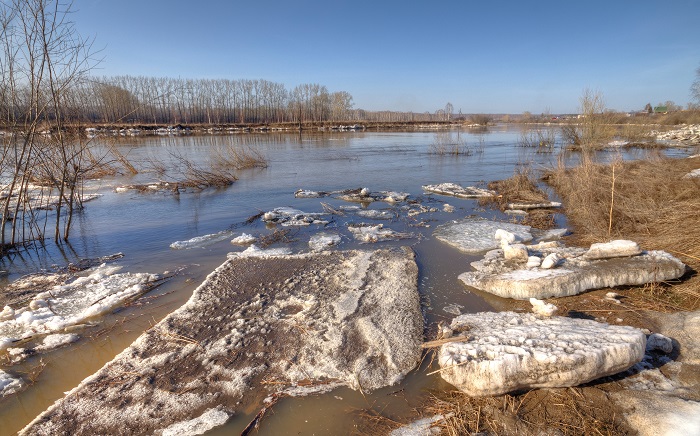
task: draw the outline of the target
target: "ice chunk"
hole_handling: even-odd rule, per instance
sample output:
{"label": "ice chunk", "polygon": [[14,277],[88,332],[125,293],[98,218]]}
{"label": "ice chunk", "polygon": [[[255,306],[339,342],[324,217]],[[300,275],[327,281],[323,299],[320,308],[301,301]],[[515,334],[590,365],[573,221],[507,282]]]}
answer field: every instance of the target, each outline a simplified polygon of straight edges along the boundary
{"label": "ice chunk", "polygon": [[524,268],[518,263],[509,262],[504,256],[502,250],[490,250],[482,260],[471,264],[476,271],[460,274],[459,279],[467,285],[502,297],[519,299],[560,297],[575,295],[586,290],[627,285],[636,285],[678,278],[685,273],[685,265],[678,259],[662,251],[650,251],[637,256],[607,259],[592,260],[582,256],[586,249],[559,247],[548,248],[539,243],[535,251],[531,245],[528,249],[538,255],[559,259],[557,268],[549,269],[543,268],[548,265],[543,260],[541,268]]}
{"label": "ice chunk", "polygon": [[309,243],[310,248],[314,251],[321,251],[337,245],[341,243],[341,237],[337,234],[319,233],[311,237]]}
{"label": "ice chunk", "polygon": [[433,235],[438,239],[451,245],[467,253],[478,253],[497,248],[500,246],[500,242],[494,238],[494,234],[499,230],[510,232],[519,240],[525,242],[529,241],[533,238],[529,226],[492,221],[479,218],[466,218],[466,219],[455,221],[438,226]]}
{"label": "ice chunk", "polygon": [[24,384],[20,378],[17,378],[2,370],[0,370],[0,398],[10,395],[18,391],[23,388]]}
{"label": "ice chunk", "polygon": [[107,312],[131,299],[135,298],[150,289],[150,284],[158,280],[160,276],[144,273],[117,273],[122,267],[103,264],[98,267],[85,271],[86,275],[75,278],[75,280],[54,286],[39,294],[25,307],[15,310],[14,317],[0,322],[0,349],[9,346],[13,341],[25,339],[36,335],[49,334],[83,322],[88,319]]}
{"label": "ice chunk", "polygon": [[558,265],[562,258],[558,253],[550,253],[543,259],[540,266],[544,269],[549,269],[553,268]]}
{"label": "ice chunk", "polygon": [[59,333],[46,336],[43,340],[41,344],[34,348],[38,351],[44,351],[51,350],[57,348],[76,342],[80,337],[76,334],[62,334]]}
{"label": "ice chunk", "polygon": [[589,259],[604,259],[609,258],[635,256],[641,254],[642,250],[636,242],[627,240],[615,240],[607,243],[596,243],[592,244],[589,250],[583,255]]}
{"label": "ice chunk", "polygon": [[242,234],[236,237],[231,240],[231,243],[235,245],[241,245],[243,246],[250,245],[256,242],[257,238],[251,235],[246,233],[242,233]]}
{"label": "ice chunk", "polygon": [[185,241],[177,241],[170,244],[170,248],[178,250],[182,249],[203,248],[221,241],[228,239],[233,233],[229,231],[223,231],[221,232],[195,237]]}
{"label": "ice chunk", "polygon": [[655,351],[659,351],[663,353],[668,354],[673,351],[673,341],[669,338],[661,334],[657,333],[652,333],[647,339],[647,345],[646,350],[650,352]]}
{"label": "ice chunk", "polygon": [[540,318],[530,314],[520,314],[512,312],[465,314],[454,319],[450,325],[453,330],[469,330],[469,336],[465,341],[449,343],[442,346],[439,353],[440,375],[448,382],[470,396],[482,396],[499,395],[517,390],[541,387],[562,387],[573,386],[626,370],[643,358],[646,339],[642,331],[626,326],[612,326],[589,320],[558,317]]}
{"label": "ice chunk", "polygon": [[511,245],[505,242],[502,247],[503,252],[506,260],[517,260],[528,261],[528,250],[524,244],[517,244]]}
{"label": "ice chunk", "polygon": [[396,232],[393,230],[388,228],[384,228],[383,224],[376,225],[354,225],[347,227],[353,235],[355,239],[363,243],[372,243],[386,240],[410,238],[412,235],[405,233]]}
{"label": "ice chunk", "polygon": [[555,314],[558,309],[555,305],[550,303],[546,303],[545,301],[534,298],[530,298],[529,300],[532,306],[533,313],[545,317],[549,317]]}
{"label": "ice chunk", "polygon": [[324,225],[329,222],[319,219],[321,216],[328,215],[325,213],[308,213],[289,207],[279,207],[271,211],[265,212],[262,217],[262,220],[267,223],[274,223],[281,224],[284,226],[307,226],[311,224]]}
{"label": "ice chunk", "polygon": [[436,415],[432,417],[423,418],[406,425],[398,428],[389,433],[389,436],[423,436],[438,435],[442,432],[439,423],[452,416],[452,414],[448,414],[446,415]]}
{"label": "ice chunk", "polygon": [[357,212],[357,215],[364,218],[380,220],[390,220],[396,218],[395,214],[388,211],[383,211],[371,209],[369,210],[361,210]]}
{"label": "ice chunk", "polygon": [[515,234],[506,230],[501,229],[497,229],[495,233],[494,238],[502,244],[505,242],[511,244],[515,242],[516,238]]}
{"label": "ice chunk", "polygon": [[214,428],[224,425],[229,420],[229,415],[224,411],[216,408],[212,408],[206,410],[203,414],[190,420],[173,424],[163,430],[162,436],[190,436],[201,435]]}
{"label": "ice chunk", "polygon": [[542,259],[540,257],[536,256],[529,256],[527,261],[526,268],[535,268],[540,266],[541,264]]}
{"label": "ice chunk", "polygon": [[496,192],[475,187],[464,187],[455,183],[440,183],[442,184],[428,185],[421,186],[425,192],[430,192],[442,195],[453,196],[460,198],[478,198],[495,196]]}

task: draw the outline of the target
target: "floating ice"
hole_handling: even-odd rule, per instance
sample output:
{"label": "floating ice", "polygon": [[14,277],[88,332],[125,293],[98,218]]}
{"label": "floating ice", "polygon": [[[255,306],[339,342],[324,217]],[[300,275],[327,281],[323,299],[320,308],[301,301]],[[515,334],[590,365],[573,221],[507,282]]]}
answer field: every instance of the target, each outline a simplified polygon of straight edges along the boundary
{"label": "floating ice", "polygon": [[520,241],[526,242],[532,240],[532,235],[530,231],[531,227],[515,224],[498,222],[477,218],[468,218],[448,223],[438,226],[433,235],[438,239],[451,245],[467,253],[478,253],[497,248],[500,246],[500,242],[494,238],[495,233],[499,230],[511,233]]}
{"label": "floating ice", "polygon": [[276,223],[281,224],[284,226],[307,226],[311,224],[324,225],[329,222],[318,218],[328,214],[324,213],[308,213],[289,207],[280,207],[263,214],[262,220],[267,223]]}
{"label": "floating ice", "polygon": [[256,242],[257,238],[249,234],[244,233],[236,237],[231,240],[231,243],[235,245],[239,245],[243,246],[250,245]]}
{"label": "floating ice", "polygon": [[397,232],[388,228],[384,228],[383,224],[379,224],[375,225],[353,225],[348,227],[349,230],[353,235],[355,239],[363,243],[371,243],[393,239],[403,239],[413,237],[410,234]]}
{"label": "floating ice", "polygon": [[[685,265],[679,260],[664,251],[651,251],[632,257],[593,260],[585,258],[586,249],[559,247],[555,245],[538,244],[527,248],[531,255],[546,256],[540,268],[528,267],[525,262],[516,262],[505,259],[502,250],[489,251],[482,260],[470,263],[476,271],[460,274],[459,279],[467,285],[502,297],[519,299],[560,297],[575,295],[587,290],[625,285],[636,285],[673,279],[680,277],[685,273]],[[557,268],[546,269],[549,265]]]}
{"label": "floating ice", "polygon": [[184,241],[177,241],[170,244],[170,248],[178,250],[183,249],[202,248],[227,239],[232,236],[232,232],[228,231],[222,231],[217,233],[200,236]]}
{"label": "floating ice", "polygon": [[474,187],[464,187],[455,183],[440,183],[442,184],[430,185],[426,185],[422,186],[424,191],[430,192],[442,195],[453,196],[460,198],[474,198],[489,197],[497,195],[497,193],[493,191]]}
{"label": "floating ice", "polygon": [[18,391],[24,387],[24,384],[21,379],[13,376],[4,371],[0,370],[0,398],[10,395]]}
{"label": "floating ice", "polygon": [[142,273],[117,273],[122,267],[104,264],[87,271],[88,275],[78,277],[73,281],[58,285],[36,295],[26,306],[15,310],[14,317],[0,322],[0,349],[5,348],[16,342],[38,335],[44,335],[59,331],[67,327],[85,322],[88,319],[102,314],[149,290],[149,284],[159,279],[157,275]]}
{"label": "floating ice", "polygon": [[255,245],[252,245],[245,250],[241,252],[235,253],[229,253],[228,258],[237,257],[270,257],[283,255],[287,255],[291,254],[291,250],[285,247],[266,249],[261,248]]}
{"label": "floating ice", "polygon": [[391,220],[397,217],[395,214],[388,211],[383,211],[371,209],[369,210],[360,210],[356,212],[357,215],[365,218],[379,220]]}
{"label": "floating ice", "polygon": [[641,360],[644,355],[646,337],[640,330],[625,326],[612,326],[589,320],[559,317],[541,318],[531,314],[519,314],[512,312],[463,314],[451,321],[452,330],[468,332],[464,342],[454,342],[443,345],[439,353],[440,375],[448,382],[470,396],[486,396],[499,395],[521,389],[574,386],[602,377],[622,372]]}
{"label": "floating ice", "polygon": [[341,243],[341,237],[337,234],[319,233],[311,237],[309,243],[310,248],[314,251],[321,251],[337,245]]}
{"label": "floating ice", "polygon": [[35,350],[40,351],[44,351],[51,350],[57,348],[76,342],[80,337],[76,334],[69,333],[67,334],[63,334],[57,333],[46,336],[43,340],[42,343],[35,347]]}

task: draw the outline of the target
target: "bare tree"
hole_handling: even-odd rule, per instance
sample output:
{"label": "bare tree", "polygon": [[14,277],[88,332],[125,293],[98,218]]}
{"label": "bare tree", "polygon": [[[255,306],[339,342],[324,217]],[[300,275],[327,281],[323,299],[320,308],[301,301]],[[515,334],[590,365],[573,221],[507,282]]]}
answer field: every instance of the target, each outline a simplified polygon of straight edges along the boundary
{"label": "bare tree", "polygon": [[697,105],[700,105],[700,68],[699,66],[696,70],[696,77],[690,89],[691,93],[691,96]]}
{"label": "bare tree", "polygon": [[44,240],[48,220],[48,209],[55,209],[54,237],[56,241],[68,238],[73,212],[80,204],[79,179],[86,169],[88,148],[67,133],[65,123],[69,117],[70,89],[84,78],[93,62],[90,42],[79,37],[70,19],[70,6],[56,0],[13,0],[0,3],[0,25],[2,29],[2,48],[0,92],[3,109],[2,128],[11,132],[9,139],[3,142],[2,165],[0,169],[10,182],[4,187],[0,225],[0,247],[4,251],[7,247],[33,240]]}

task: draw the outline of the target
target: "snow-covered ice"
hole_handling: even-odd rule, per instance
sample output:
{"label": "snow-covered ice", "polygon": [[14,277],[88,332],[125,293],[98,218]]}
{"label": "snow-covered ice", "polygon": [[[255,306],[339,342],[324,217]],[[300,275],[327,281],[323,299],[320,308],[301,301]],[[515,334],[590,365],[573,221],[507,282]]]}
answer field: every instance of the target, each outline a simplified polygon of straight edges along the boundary
{"label": "snow-covered ice", "polygon": [[389,228],[385,228],[382,224],[372,225],[362,224],[360,225],[352,225],[348,226],[348,229],[352,234],[355,239],[363,243],[372,243],[387,240],[411,238],[412,234],[397,232]]}
{"label": "snow-covered ice", "polygon": [[[504,250],[494,250],[487,252],[482,260],[470,263],[476,271],[466,272],[458,277],[464,284],[502,297],[519,299],[560,297],[575,295],[587,290],[625,285],[636,285],[674,279],[684,275],[686,266],[679,260],[664,251],[651,251],[630,257],[619,257],[600,259],[590,259],[585,256],[587,249],[562,247],[555,243],[541,243],[535,246],[527,246],[529,257],[521,261],[504,258]],[[539,267],[533,267],[535,262],[530,260],[534,255],[544,259]]]}
{"label": "snow-covered ice", "polygon": [[640,330],[625,326],[613,326],[589,320],[558,317],[541,317],[531,314],[521,314],[513,312],[463,314],[453,320],[450,327],[457,332],[465,332],[466,336],[464,342],[452,342],[441,346],[438,356],[442,378],[470,396],[487,396],[498,395],[521,389],[574,386],[606,376],[622,372],[641,360],[644,355],[646,337]]}
{"label": "snow-covered ice", "polygon": [[532,306],[532,311],[536,314],[545,317],[553,316],[557,312],[558,308],[553,304],[544,302],[545,301],[534,298],[530,298],[529,300]]}
{"label": "snow-covered ice", "polygon": [[443,195],[469,199],[495,196],[497,193],[493,191],[470,186],[468,187],[464,187],[458,184],[449,182],[440,184],[426,185],[422,186],[422,189],[427,192]]}
{"label": "snow-covered ice", "polygon": [[230,242],[235,245],[245,246],[250,245],[256,242],[257,238],[251,235],[246,233],[242,233],[242,234],[238,236],[233,238]]}
{"label": "snow-covered ice", "polygon": [[628,240],[616,240],[605,243],[593,243],[590,248],[584,255],[588,259],[604,259],[618,257],[624,257],[635,256],[641,254],[642,250],[636,242]]}
{"label": "snow-covered ice", "polygon": [[341,243],[341,239],[340,235],[336,234],[324,233],[319,233],[312,236],[309,241],[309,247],[314,251],[321,251],[337,245]]}
{"label": "snow-covered ice", "polygon": [[437,415],[420,419],[396,429],[391,432],[388,436],[422,436],[439,435],[441,432],[441,428],[438,424],[443,421],[452,416],[452,414],[446,415]]}
{"label": "snow-covered ice", "polygon": [[53,286],[38,294],[25,306],[14,310],[14,316],[10,318],[7,311],[5,320],[0,321],[0,350],[13,344],[31,337],[59,332],[67,327],[82,323],[91,318],[101,315],[147,291],[151,283],[159,279],[158,275],[143,273],[118,273],[120,266],[103,264],[85,272],[74,280]]}
{"label": "snow-covered ice", "polygon": [[312,224],[321,225],[329,224],[328,222],[319,218],[328,214],[324,213],[308,213],[289,207],[280,207],[264,213],[262,217],[262,220],[267,223],[273,223],[280,224],[284,226],[307,226]]}
{"label": "snow-covered ice", "polygon": [[153,433],[181,429],[173,425],[188,422],[196,426],[206,411],[215,408],[231,416],[259,408],[261,399],[274,394],[296,394],[323,391],[342,385],[366,391],[397,383],[420,362],[423,322],[418,291],[418,270],[412,250],[404,248],[372,251],[329,251],[293,255],[231,256],[200,285],[186,304],[146,331],[129,347],[47,410],[23,430],[23,434],[76,434]]}
{"label": "snow-covered ice", "polygon": [[17,378],[2,370],[0,370],[0,398],[10,395],[18,391],[24,387],[23,381],[19,378]]}
{"label": "snow-covered ice", "polygon": [[454,221],[438,226],[433,235],[438,239],[451,245],[467,253],[478,253],[494,249],[500,247],[500,239],[494,238],[495,233],[499,230],[513,234],[518,241],[525,242],[532,240],[531,227],[515,224],[492,221],[480,218],[466,218],[458,221]]}

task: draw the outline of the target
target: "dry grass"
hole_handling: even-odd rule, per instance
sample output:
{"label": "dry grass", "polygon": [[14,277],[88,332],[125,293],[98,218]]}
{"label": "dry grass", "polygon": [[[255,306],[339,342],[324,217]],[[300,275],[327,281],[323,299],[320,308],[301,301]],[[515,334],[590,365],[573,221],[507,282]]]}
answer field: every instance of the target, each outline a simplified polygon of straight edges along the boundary
{"label": "dry grass", "polygon": [[[581,245],[617,239],[628,239],[636,241],[645,249],[658,249],[667,251],[681,259],[695,271],[700,270],[700,180],[696,178],[683,178],[689,171],[700,167],[700,158],[686,159],[674,159],[657,157],[646,160],[627,162],[617,161],[610,164],[600,164],[588,161],[575,168],[566,168],[561,166],[547,175],[547,179],[564,202],[566,214],[576,236],[575,242]],[[679,284],[665,285],[637,289],[672,306],[689,310],[700,308],[700,279],[691,273],[691,278]]]}
{"label": "dry grass", "polygon": [[548,195],[541,189],[537,187],[534,176],[532,174],[530,169],[526,167],[521,167],[516,169],[513,176],[508,179],[490,182],[488,188],[497,192],[498,196],[487,199],[495,202],[504,210],[508,203],[543,203],[549,201]]}
{"label": "dry grass", "polygon": [[564,435],[600,435],[629,434],[630,430],[625,424],[619,411],[607,397],[607,393],[596,387],[585,387],[536,390],[520,394],[506,395],[495,397],[473,398],[456,391],[438,393],[434,396],[428,409],[430,413],[449,417],[442,423],[441,434],[453,436],[471,434],[499,435],[504,434],[533,435],[553,434]]}

